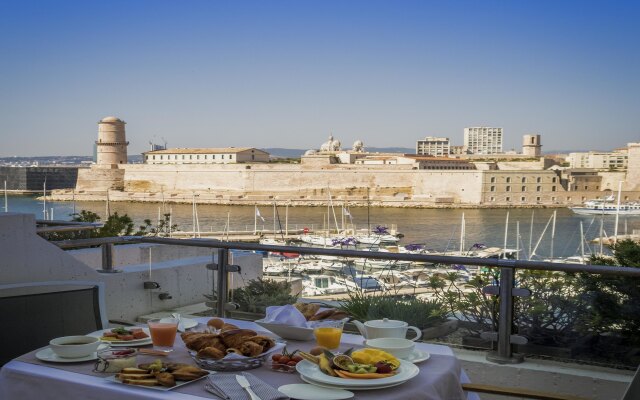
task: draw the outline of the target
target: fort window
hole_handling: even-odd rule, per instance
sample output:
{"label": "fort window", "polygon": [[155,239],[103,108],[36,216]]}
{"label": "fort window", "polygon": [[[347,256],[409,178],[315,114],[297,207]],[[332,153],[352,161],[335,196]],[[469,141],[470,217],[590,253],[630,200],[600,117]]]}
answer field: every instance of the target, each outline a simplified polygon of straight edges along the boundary
{"label": "fort window", "polygon": [[541,177],[537,177],[536,180],[537,183],[540,183],[541,181]]}
{"label": "fort window", "polygon": [[584,187],[584,190],[588,190],[588,186],[586,184]]}
{"label": "fort window", "polygon": [[491,186],[490,189],[491,192],[495,192],[495,186]]}
{"label": "fort window", "polygon": [[541,186],[537,186],[536,189],[537,192],[540,192],[541,190]]}
{"label": "fort window", "polygon": [[506,197],[506,201],[509,202],[511,201],[510,197]]}
{"label": "fort window", "polygon": [[524,197],[521,197],[521,201],[524,202],[526,201],[526,197],[522,196]]}
{"label": "fort window", "polygon": [[536,197],[536,201],[538,201],[538,203],[541,199],[541,197]]}
{"label": "fort window", "polygon": [[495,197],[490,197],[490,201],[493,202],[495,201]]}
{"label": "fort window", "polygon": [[509,192],[511,191],[511,186],[506,186],[506,191]]}
{"label": "fort window", "polygon": [[585,199],[587,198],[583,196],[581,199],[583,201],[587,200]]}
{"label": "fort window", "polygon": [[571,201],[573,199],[571,197],[567,197],[567,201]]}
{"label": "fort window", "polygon": [[555,193],[556,189],[556,186],[554,186],[556,185],[552,186],[552,191],[554,191]]}
{"label": "fort window", "polygon": [[490,180],[491,183],[495,183],[496,182],[496,178],[495,177],[491,177]]}
{"label": "fort window", "polygon": [[526,192],[526,186],[523,185],[521,189],[522,192]]}
{"label": "fort window", "polygon": [[527,179],[526,181],[526,177],[522,177],[521,181],[522,183],[526,183]]}
{"label": "fort window", "polygon": [[511,178],[509,177],[507,177],[506,180],[507,183],[510,183],[511,182]]}
{"label": "fort window", "polygon": [[556,179],[558,178],[554,177],[552,179],[552,183],[556,183]]}

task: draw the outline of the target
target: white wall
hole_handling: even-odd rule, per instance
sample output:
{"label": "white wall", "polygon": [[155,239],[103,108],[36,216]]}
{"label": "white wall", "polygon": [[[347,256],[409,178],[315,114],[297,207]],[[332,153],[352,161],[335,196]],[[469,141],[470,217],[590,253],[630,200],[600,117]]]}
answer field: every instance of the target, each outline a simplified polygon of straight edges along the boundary
{"label": "white wall", "polygon": [[[157,246],[152,247],[152,256],[156,251],[158,258],[153,264],[149,275],[148,254],[149,245],[115,246],[116,260],[122,260],[124,264],[116,267],[124,272],[107,274],[97,272],[101,256],[100,249],[89,249],[73,253],[64,251],[35,234],[35,215],[29,214],[1,213],[0,221],[0,284],[61,280],[98,281],[105,282],[106,290],[105,296],[108,318],[115,319],[135,320],[138,316],[175,308],[205,301],[204,294],[211,294],[214,283],[213,272],[206,269],[205,265],[211,262],[211,251],[194,248],[176,249],[174,245],[167,249]],[[237,286],[262,274],[261,256],[252,253],[232,254],[234,263],[241,265],[243,279],[236,278],[232,281]],[[158,290],[145,290],[142,283],[146,281],[156,281],[162,287]],[[159,292],[167,292],[173,297],[169,300],[159,300]],[[204,255],[198,255],[201,250]]]}

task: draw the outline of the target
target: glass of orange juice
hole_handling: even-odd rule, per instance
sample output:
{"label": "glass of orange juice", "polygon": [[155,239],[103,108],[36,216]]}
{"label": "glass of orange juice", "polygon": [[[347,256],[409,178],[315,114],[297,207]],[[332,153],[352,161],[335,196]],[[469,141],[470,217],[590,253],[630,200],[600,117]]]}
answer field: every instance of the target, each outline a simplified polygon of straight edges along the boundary
{"label": "glass of orange juice", "polygon": [[165,351],[172,351],[177,331],[179,320],[175,318],[163,318],[161,319],[151,319],[147,321],[154,349]]}
{"label": "glass of orange juice", "polygon": [[334,350],[339,348],[344,324],[344,320],[329,320],[325,321],[321,321],[315,324],[314,325],[314,334],[318,345],[325,347],[328,349]]}

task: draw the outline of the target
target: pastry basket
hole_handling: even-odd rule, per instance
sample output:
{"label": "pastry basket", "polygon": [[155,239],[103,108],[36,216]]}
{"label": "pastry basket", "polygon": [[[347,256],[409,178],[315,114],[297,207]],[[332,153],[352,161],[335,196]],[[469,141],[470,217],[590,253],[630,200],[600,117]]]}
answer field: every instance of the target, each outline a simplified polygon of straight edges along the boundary
{"label": "pastry basket", "polygon": [[221,359],[202,358],[197,356],[197,352],[189,349],[189,353],[197,365],[199,367],[206,370],[225,372],[230,372],[254,369],[262,366],[270,355],[283,349],[286,343],[279,340],[274,347],[263,353],[254,357],[247,357],[235,354],[231,354]]}

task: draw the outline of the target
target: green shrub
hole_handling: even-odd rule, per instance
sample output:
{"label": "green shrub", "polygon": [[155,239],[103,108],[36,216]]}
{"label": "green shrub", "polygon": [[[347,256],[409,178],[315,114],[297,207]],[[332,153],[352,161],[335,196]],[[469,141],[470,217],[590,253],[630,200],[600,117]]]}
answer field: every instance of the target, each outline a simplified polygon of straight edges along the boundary
{"label": "green shrub", "polygon": [[232,295],[233,301],[239,305],[239,311],[243,311],[257,313],[264,313],[267,306],[277,306],[296,303],[298,296],[290,295],[291,291],[291,283],[284,281],[280,282],[259,278],[254,280],[250,280],[244,287],[234,290]]}
{"label": "green shrub", "polygon": [[349,298],[341,303],[340,309],[346,312],[356,319],[362,322],[369,320],[388,318],[395,320],[401,320],[406,322],[410,325],[423,329],[431,327],[444,321],[446,312],[441,302],[424,300],[413,297],[402,298],[390,295],[371,296],[359,291],[354,291],[349,293]]}

